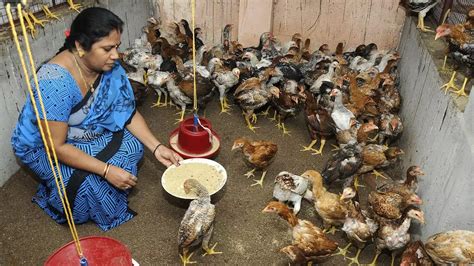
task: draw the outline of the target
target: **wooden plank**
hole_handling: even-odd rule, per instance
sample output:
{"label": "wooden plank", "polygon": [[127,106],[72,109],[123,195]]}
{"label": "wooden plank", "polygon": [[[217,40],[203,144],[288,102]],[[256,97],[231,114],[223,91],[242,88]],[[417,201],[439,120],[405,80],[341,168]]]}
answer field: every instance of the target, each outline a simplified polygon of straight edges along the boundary
{"label": "wooden plank", "polygon": [[271,30],[272,26],[272,18],[273,0],[240,0],[239,11],[239,27],[238,38],[239,42],[246,46],[251,46],[257,44],[260,36],[263,32],[267,32]]}
{"label": "wooden plank", "polygon": [[284,42],[289,40],[294,33],[299,32],[305,37],[311,38],[313,49],[318,48],[321,44],[326,43],[331,47],[335,47],[338,42],[345,42],[346,47],[354,47],[362,43],[376,42],[380,49],[390,49],[394,48],[398,45],[401,28],[403,24],[405,13],[398,5],[399,0],[360,0],[354,1],[342,0],[338,1],[324,0],[315,1],[301,0],[296,1],[288,0],[275,0],[273,11],[273,22],[272,26],[275,36]]}

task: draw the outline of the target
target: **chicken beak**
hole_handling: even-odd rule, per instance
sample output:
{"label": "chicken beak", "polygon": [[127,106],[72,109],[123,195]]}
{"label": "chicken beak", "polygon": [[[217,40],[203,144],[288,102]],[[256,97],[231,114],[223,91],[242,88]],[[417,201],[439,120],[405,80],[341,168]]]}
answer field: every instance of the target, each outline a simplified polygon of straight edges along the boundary
{"label": "chicken beak", "polygon": [[262,213],[270,213],[271,212],[269,208],[267,207],[265,207],[262,211]]}
{"label": "chicken beak", "polygon": [[441,36],[440,32],[439,34],[438,32],[435,36],[435,40],[439,39]]}
{"label": "chicken beak", "polygon": [[336,96],[336,91],[334,90],[332,90],[330,94],[331,98],[333,96]]}

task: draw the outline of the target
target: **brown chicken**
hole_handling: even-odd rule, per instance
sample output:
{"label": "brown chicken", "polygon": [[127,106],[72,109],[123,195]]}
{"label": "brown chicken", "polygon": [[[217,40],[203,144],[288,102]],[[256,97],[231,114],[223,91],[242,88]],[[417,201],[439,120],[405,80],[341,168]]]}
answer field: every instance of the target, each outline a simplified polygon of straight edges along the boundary
{"label": "brown chicken", "polygon": [[321,229],[317,227],[309,221],[300,219],[299,220],[286,205],[280,202],[272,201],[263,209],[262,213],[275,213],[287,221],[292,229],[292,244],[281,249],[282,252],[288,255],[292,262],[305,265],[309,262],[321,262],[330,257],[338,249],[338,243],[328,238]]}
{"label": "brown chicken", "polygon": [[323,184],[323,178],[320,173],[314,170],[309,170],[301,175],[306,178],[312,182],[313,188],[313,194],[314,204],[316,211],[323,220],[324,225],[325,229],[331,228],[330,232],[334,234],[335,230],[334,226],[341,226],[344,224],[348,209],[347,203],[336,194],[327,191]]}
{"label": "brown chicken", "polygon": [[[317,154],[321,154],[323,149],[325,145],[326,139],[334,135],[336,131],[336,128],[333,120],[331,116],[329,108],[326,108],[319,103],[315,98],[313,94],[309,91],[305,91],[305,96],[306,95],[304,111],[306,123],[312,142],[307,146],[303,146],[304,149],[300,151],[312,151]],[[319,149],[314,149],[313,147],[316,143],[318,139],[318,136],[321,140],[320,147]]]}
{"label": "brown chicken", "polygon": [[400,195],[399,193],[392,191],[383,192],[371,191],[368,197],[368,202],[372,210],[376,216],[374,217],[378,220],[395,219],[401,218],[403,213],[405,209],[412,205],[418,205],[422,204],[422,200],[417,195],[413,193],[405,195]]}
{"label": "brown chicken", "polygon": [[419,166],[415,165],[414,166],[410,166],[407,170],[406,174],[406,178],[404,182],[402,183],[395,183],[397,182],[388,183],[378,188],[379,191],[390,191],[395,192],[403,196],[418,192],[417,191],[418,185],[418,176],[422,176],[425,174],[424,173]]}
{"label": "brown chicken", "polygon": [[359,169],[358,173],[365,173],[371,171],[377,176],[385,177],[374,169],[382,168],[386,167],[396,162],[399,157],[405,153],[398,147],[389,147],[376,144],[369,144],[364,146],[362,152],[362,158],[363,166]]}
{"label": "brown chicken", "polygon": [[402,255],[400,266],[431,266],[433,265],[433,261],[432,261],[427,253],[424,248],[423,242],[421,242],[420,240],[409,243],[406,248]]}
{"label": "brown chicken", "polygon": [[435,262],[437,264],[448,265],[446,264],[463,265],[470,265],[474,264],[474,232],[467,230],[455,230],[453,231],[448,231],[436,234],[430,237],[425,243],[425,250]]}
{"label": "brown chicken", "polygon": [[278,150],[277,144],[269,141],[251,141],[245,138],[237,138],[234,142],[232,150],[241,149],[246,163],[247,164],[254,168],[254,169],[246,173],[247,178],[254,175],[255,170],[262,170],[263,172],[261,178],[258,180],[253,180],[256,182],[250,186],[261,185],[259,186],[263,187],[263,181],[265,177],[267,171],[266,170],[273,160]]}
{"label": "brown chicken", "polygon": [[274,69],[268,69],[258,78],[256,77],[250,78],[241,83],[238,87],[234,93],[234,98],[235,100],[243,111],[245,120],[249,129],[255,132],[256,127],[254,127],[250,121],[252,119],[253,123],[256,123],[257,119],[254,111],[267,105],[273,97],[279,97],[279,92],[278,88],[274,87],[267,87],[266,83],[270,76],[274,74]]}

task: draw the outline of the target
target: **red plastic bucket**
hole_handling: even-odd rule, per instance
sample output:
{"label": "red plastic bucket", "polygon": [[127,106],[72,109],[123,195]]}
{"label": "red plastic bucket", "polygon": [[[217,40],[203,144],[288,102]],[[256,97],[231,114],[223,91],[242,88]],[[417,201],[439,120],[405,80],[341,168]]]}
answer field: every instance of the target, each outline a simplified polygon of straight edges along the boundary
{"label": "red plastic bucket", "polygon": [[[88,237],[84,237],[80,239],[81,246],[84,256],[87,260],[89,266],[97,265],[104,266],[114,266],[119,265],[128,266],[132,265],[132,260],[131,253],[125,245],[118,241],[109,237],[95,236],[90,236]],[[73,240],[59,249],[47,259],[44,265],[51,266],[67,266],[69,265],[80,266],[80,259]]]}

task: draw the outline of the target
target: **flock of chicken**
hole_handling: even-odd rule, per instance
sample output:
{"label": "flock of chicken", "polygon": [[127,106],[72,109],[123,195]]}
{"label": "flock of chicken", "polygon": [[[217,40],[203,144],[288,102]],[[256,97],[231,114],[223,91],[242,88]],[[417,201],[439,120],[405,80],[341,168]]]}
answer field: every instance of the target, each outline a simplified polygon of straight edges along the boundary
{"label": "flock of chicken", "polygon": [[[359,264],[358,258],[361,251],[368,243],[375,242],[376,254],[371,265],[375,264],[380,253],[385,249],[392,251],[392,263],[396,251],[402,250],[409,244],[402,258],[402,263],[433,263],[474,263],[474,233],[469,231],[449,231],[431,237],[426,243],[410,242],[409,228],[412,221],[424,223],[423,213],[418,206],[423,202],[416,193],[419,176],[424,174],[418,166],[408,168],[405,182],[386,181],[382,186],[375,185],[365,198],[359,197],[359,179],[364,180],[371,175],[386,178],[380,170],[393,166],[404,152],[393,144],[403,131],[403,124],[398,114],[401,100],[397,85],[397,72],[398,52],[379,52],[376,44],[360,45],[353,51],[345,51],[341,42],[333,52],[326,44],[311,53],[309,39],[304,40],[297,32],[289,42],[281,43],[270,33],[262,33],[258,47],[245,47],[231,39],[231,24],[223,29],[223,43],[209,48],[200,39],[201,29],[195,28],[196,46],[196,83],[198,107],[202,110],[213,97],[214,91],[218,91],[222,112],[228,112],[229,105],[227,97],[231,92],[235,103],[242,109],[247,127],[254,132],[258,110],[268,114],[270,107],[275,110],[274,118],[285,135],[290,133],[285,126],[285,119],[303,112],[312,142],[302,150],[321,155],[327,138],[336,138],[338,147],[321,173],[310,169],[300,176],[283,171],[276,176],[273,197],[279,201],[270,202],[262,212],[276,213],[287,221],[293,230],[293,244],[281,249],[294,263],[319,262],[336,254],[342,255],[352,263]],[[185,109],[194,103],[193,85],[192,32],[186,19],[168,26],[173,30],[164,37],[164,31],[156,20],[149,19],[144,35],[129,49],[122,54],[122,61],[137,94],[150,86],[159,94],[155,106],[167,106],[171,102],[181,109],[179,121],[183,120]],[[190,263],[189,247],[201,243],[207,254],[219,253],[209,246],[215,213],[215,209],[205,188],[193,179],[185,182],[185,191],[193,191],[200,197],[191,203],[180,226],[179,237],[180,256],[184,264]],[[248,164],[255,168],[245,175],[253,176],[255,170],[263,170],[262,177],[253,184],[262,186],[267,168],[278,151],[278,146],[270,141],[256,141],[240,138],[235,141],[232,150],[241,149]],[[303,197],[313,202],[315,210],[322,219],[325,231],[308,221],[297,218]],[[325,232],[333,232],[335,227],[342,228],[351,244],[339,249],[338,243],[328,237]],[[342,195],[331,193],[326,187],[342,184]],[[354,245],[358,250],[355,257],[346,257],[349,246]],[[319,148],[313,148],[319,138]],[[292,211],[284,202],[291,203]]]}

